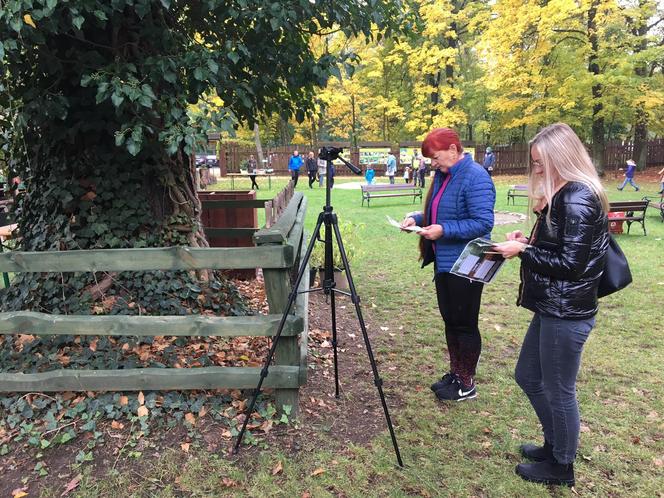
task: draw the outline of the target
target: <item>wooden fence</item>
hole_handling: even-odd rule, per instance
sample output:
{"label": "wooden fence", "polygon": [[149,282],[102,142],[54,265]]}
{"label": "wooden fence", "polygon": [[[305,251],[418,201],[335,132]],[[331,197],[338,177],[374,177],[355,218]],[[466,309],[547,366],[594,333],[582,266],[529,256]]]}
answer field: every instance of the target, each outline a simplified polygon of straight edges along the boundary
{"label": "wooden fence", "polygon": [[[56,315],[30,311],[0,312],[0,334],[138,336],[207,336],[222,337],[245,336],[274,336],[291,289],[291,275],[299,266],[299,256],[304,241],[303,230],[307,201],[301,193],[296,193],[272,226],[257,231],[254,235],[255,247],[231,248],[201,248],[181,247],[34,252],[7,252],[0,254],[0,272],[71,272],[230,269],[262,268],[269,307],[269,315],[229,317],[191,316],[124,316]],[[121,370],[84,370],[62,369],[38,373],[0,373],[0,392],[99,391],[252,388],[259,382],[260,367],[201,367],[184,369],[166,368],[141,368]],[[286,324],[276,352],[275,365],[270,368],[264,387],[275,388],[278,409],[288,404],[296,412],[298,404],[298,387],[306,382],[307,321],[308,293],[299,296]],[[308,288],[308,270],[301,284],[302,289]]]}
{"label": "wooden fence", "polygon": [[[417,149],[421,148],[421,142],[403,142],[398,144],[386,142],[361,142],[358,147],[350,147],[349,143],[339,142],[321,142],[314,147],[307,145],[295,144],[284,146],[265,148],[264,153],[269,165],[278,174],[284,175],[288,173],[288,161],[294,150],[298,150],[304,157],[309,150],[317,151],[319,146],[330,145],[345,147],[344,157],[357,165],[359,164],[359,149],[373,147],[390,148],[399,162],[399,154],[400,148]],[[525,142],[505,145],[491,145],[497,158],[494,167],[494,174],[527,174],[529,148]],[[241,162],[252,154],[257,154],[253,146],[241,145],[231,142],[223,142],[220,147],[220,166],[222,163],[222,177],[226,172],[239,172]],[[605,145],[604,156],[604,164],[606,172],[624,167],[626,159],[633,159],[633,142],[610,141]],[[664,139],[657,139],[648,141],[646,167],[664,166]],[[475,160],[481,164],[484,160],[486,145],[472,142],[464,142],[464,147],[471,147],[475,149]],[[384,173],[384,165],[377,165],[376,172],[377,176]]]}

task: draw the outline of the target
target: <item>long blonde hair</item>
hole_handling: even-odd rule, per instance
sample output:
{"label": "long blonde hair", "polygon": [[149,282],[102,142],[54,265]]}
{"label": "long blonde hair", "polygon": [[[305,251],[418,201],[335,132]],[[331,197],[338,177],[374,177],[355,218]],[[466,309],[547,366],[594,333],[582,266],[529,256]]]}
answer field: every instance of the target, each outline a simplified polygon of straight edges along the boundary
{"label": "long blonde hair", "polygon": [[[531,166],[528,185],[529,193],[530,212],[535,204],[551,206],[552,200],[561,182],[579,182],[585,184],[599,199],[604,211],[608,214],[609,204],[608,199],[596,170],[588,153],[582,142],[571,128],[566,123],[556,123],[546,127],[536,134],[529,144],[531,150],[535,147],[541,158],[541,163],[544,170],[544,175],[534,175]],[[547,213],[547,222],[550,222],[551,208]],[[529,154],[529,164],[531,159]]]}

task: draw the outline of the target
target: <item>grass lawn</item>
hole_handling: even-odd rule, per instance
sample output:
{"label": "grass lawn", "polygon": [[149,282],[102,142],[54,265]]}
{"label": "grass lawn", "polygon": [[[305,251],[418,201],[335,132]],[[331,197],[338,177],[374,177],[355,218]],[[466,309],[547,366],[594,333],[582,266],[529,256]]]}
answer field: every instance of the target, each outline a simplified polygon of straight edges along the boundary
{"label": "grass lawn", "polygon": [[[265,450],[251,450],[250,456],[235,460],[194,449],[184,458],[168,451],[155,460],[141,462],[141,475],[153,479],[136,488],[136,477],[124,473],[94,477],[87,474],[76,492],[80,496],[126,496],[130,478],[134,495],[142,496],[350,496],[455,496],[614,496],[647,497],[664,496],[664,327],[661,320],[664,298],[664,226],[656,209],[649,210],[647,222],[648,236],[644,237],[638,225],[618,239],[631,264],[634,282],[628,289],[602,300],[597,322],[585,349],[578,385],[582,419],[580,447],[576,465],[577,485],[574,491],[526,483],[512,472],[521,460],[516,451],[520,442],[541,440],[537,419],[513,378],[514,365],[531,313],[515,306],[518,282],[518,261],[507,262],[496,281],[485,289],[480,319],[484,348],[477,378],[479,398],[455,405],[438,403],[428,387],[446,368],[442,321],[437,310],[431,267],[419,269],[415,235],[402,233],[386,224],[385,215],[398,219],[414,208],[406,198],[375,199],[370,208],[361,207],[360,190],[334,189],[333,205],[341,221],[361,222],[361,252],[351,264],[362,303],[375,302],[377,307],[363,306],[364,315],[398,333],[394,335],[375,333],[373,343],[387,392],[399,395],[400,405],[390,407],[406,469],[395,469],[395,460],[387,429],[367,446],[321,445],[287,456],[278,441]],[[324,201],[324,189],[308,189],[305,177],[297,187],[309,197],[308,226],[311,230]],[[523,177],[498,177],[496,210],[526,212],[525,206],[506,206],[506,192],[509,184],[525,182]],[[641,193],[615,191],[616,179],[606,184],[611,200],[633,200],[658,191],[658,184],[642,185]],[[492,238],[502,241],[506,232],[526,225],[496,226]],[[258,198],[272,197],[287,179],[277,178],[271,191],[260,189]],[[277,462],[282,462],[283,471],[273,474]],[[235,483],[234,487],[223,487],[224,478]],[[338,178],[337,184],[360,179]]]}

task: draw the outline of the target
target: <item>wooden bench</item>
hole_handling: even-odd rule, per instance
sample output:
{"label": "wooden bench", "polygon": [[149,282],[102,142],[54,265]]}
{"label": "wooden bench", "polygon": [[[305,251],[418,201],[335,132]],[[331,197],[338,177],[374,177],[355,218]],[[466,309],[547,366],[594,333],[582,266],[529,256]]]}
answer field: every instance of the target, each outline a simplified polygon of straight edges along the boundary
{"label": "wooden bench", "polygon": [[367,205],[369,207],[371,199],[378,197],[399,197],[403,196],[408,197],[413,196],[413,205],[418,197],[422,200],[422,188],[405,184],[401,185],[395,184],[377,184],[375,185],[361,185],[362,195],[362,204],[363,206],[366,199]]}
{"label": "wooden bench", "polygon": [[627,223],[628,228],[626,233],[629,233],[632,223],[637,222],[641,224],[645,235],[647,235],[645,227],[645,214],[650,201],[649,199],[634,201],[622,201],[610,202],[609,207],[610,205],[609,213],[625,212],[625,216],[615,217],[611,217],[610,221],[622,221]]}
{"label": "wooden bench", "polygon": [[643,200],[647,200],[650,201],[650,205],[651,205],[660,211],[660,215],[662,219],[661,221],[664,222],[664,195],[663,193],[659,199],[660,200],[655,200],[648,197],[643,197]]}
{"label": "wooden bench", "polygon": [[513,185],[508,189],[507,196],[507,202],[508,206],[511,198],[512,200],[512,204],[515,205],[515,197],[523,197],[528,198],[528,189],[527,185]]}

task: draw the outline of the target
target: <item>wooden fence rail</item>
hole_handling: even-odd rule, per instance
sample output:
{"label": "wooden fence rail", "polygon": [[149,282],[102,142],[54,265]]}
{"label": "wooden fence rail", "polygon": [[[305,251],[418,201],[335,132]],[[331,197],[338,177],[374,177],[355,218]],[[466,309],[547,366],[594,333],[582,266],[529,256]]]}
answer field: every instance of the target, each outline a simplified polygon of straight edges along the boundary
{"label": "wooden fence rail", "polygon": [[[291,194],[290,201],[284,205],[280,216],[272,226],[257,231],[254,235],[255,247],[233,248],[198,248],[182,247],[38,252],[12,252],[0,254],[0,272],[75,272],[262,268],[270,315],[227,317],[191,316],[130,316],[56,315],[28,311],[0,312],[0,334],[135,336],[194,336],[217,337],[248,336],[275,336],[291,287],[291,273],[301,264],[297,257],[304,242],[303,230],[307,201],[301,193]],[[87,390],[117,391],[124,390],[242,388],[255,387],[259,379],[260,367],[201,367],[184,369],[164,368],[141,368],[121,370],[86,370],[64,369],[35,373],[0,373],[0,392]],[[288,404],[297,413],[298,389],[306,380],[307,317],[308,293],[300,293],[285,325],[275,359],[264,385],[276,389],[277,408],[281,410]],[[304,272],[300,290],[308,289],[308,272]]]}

